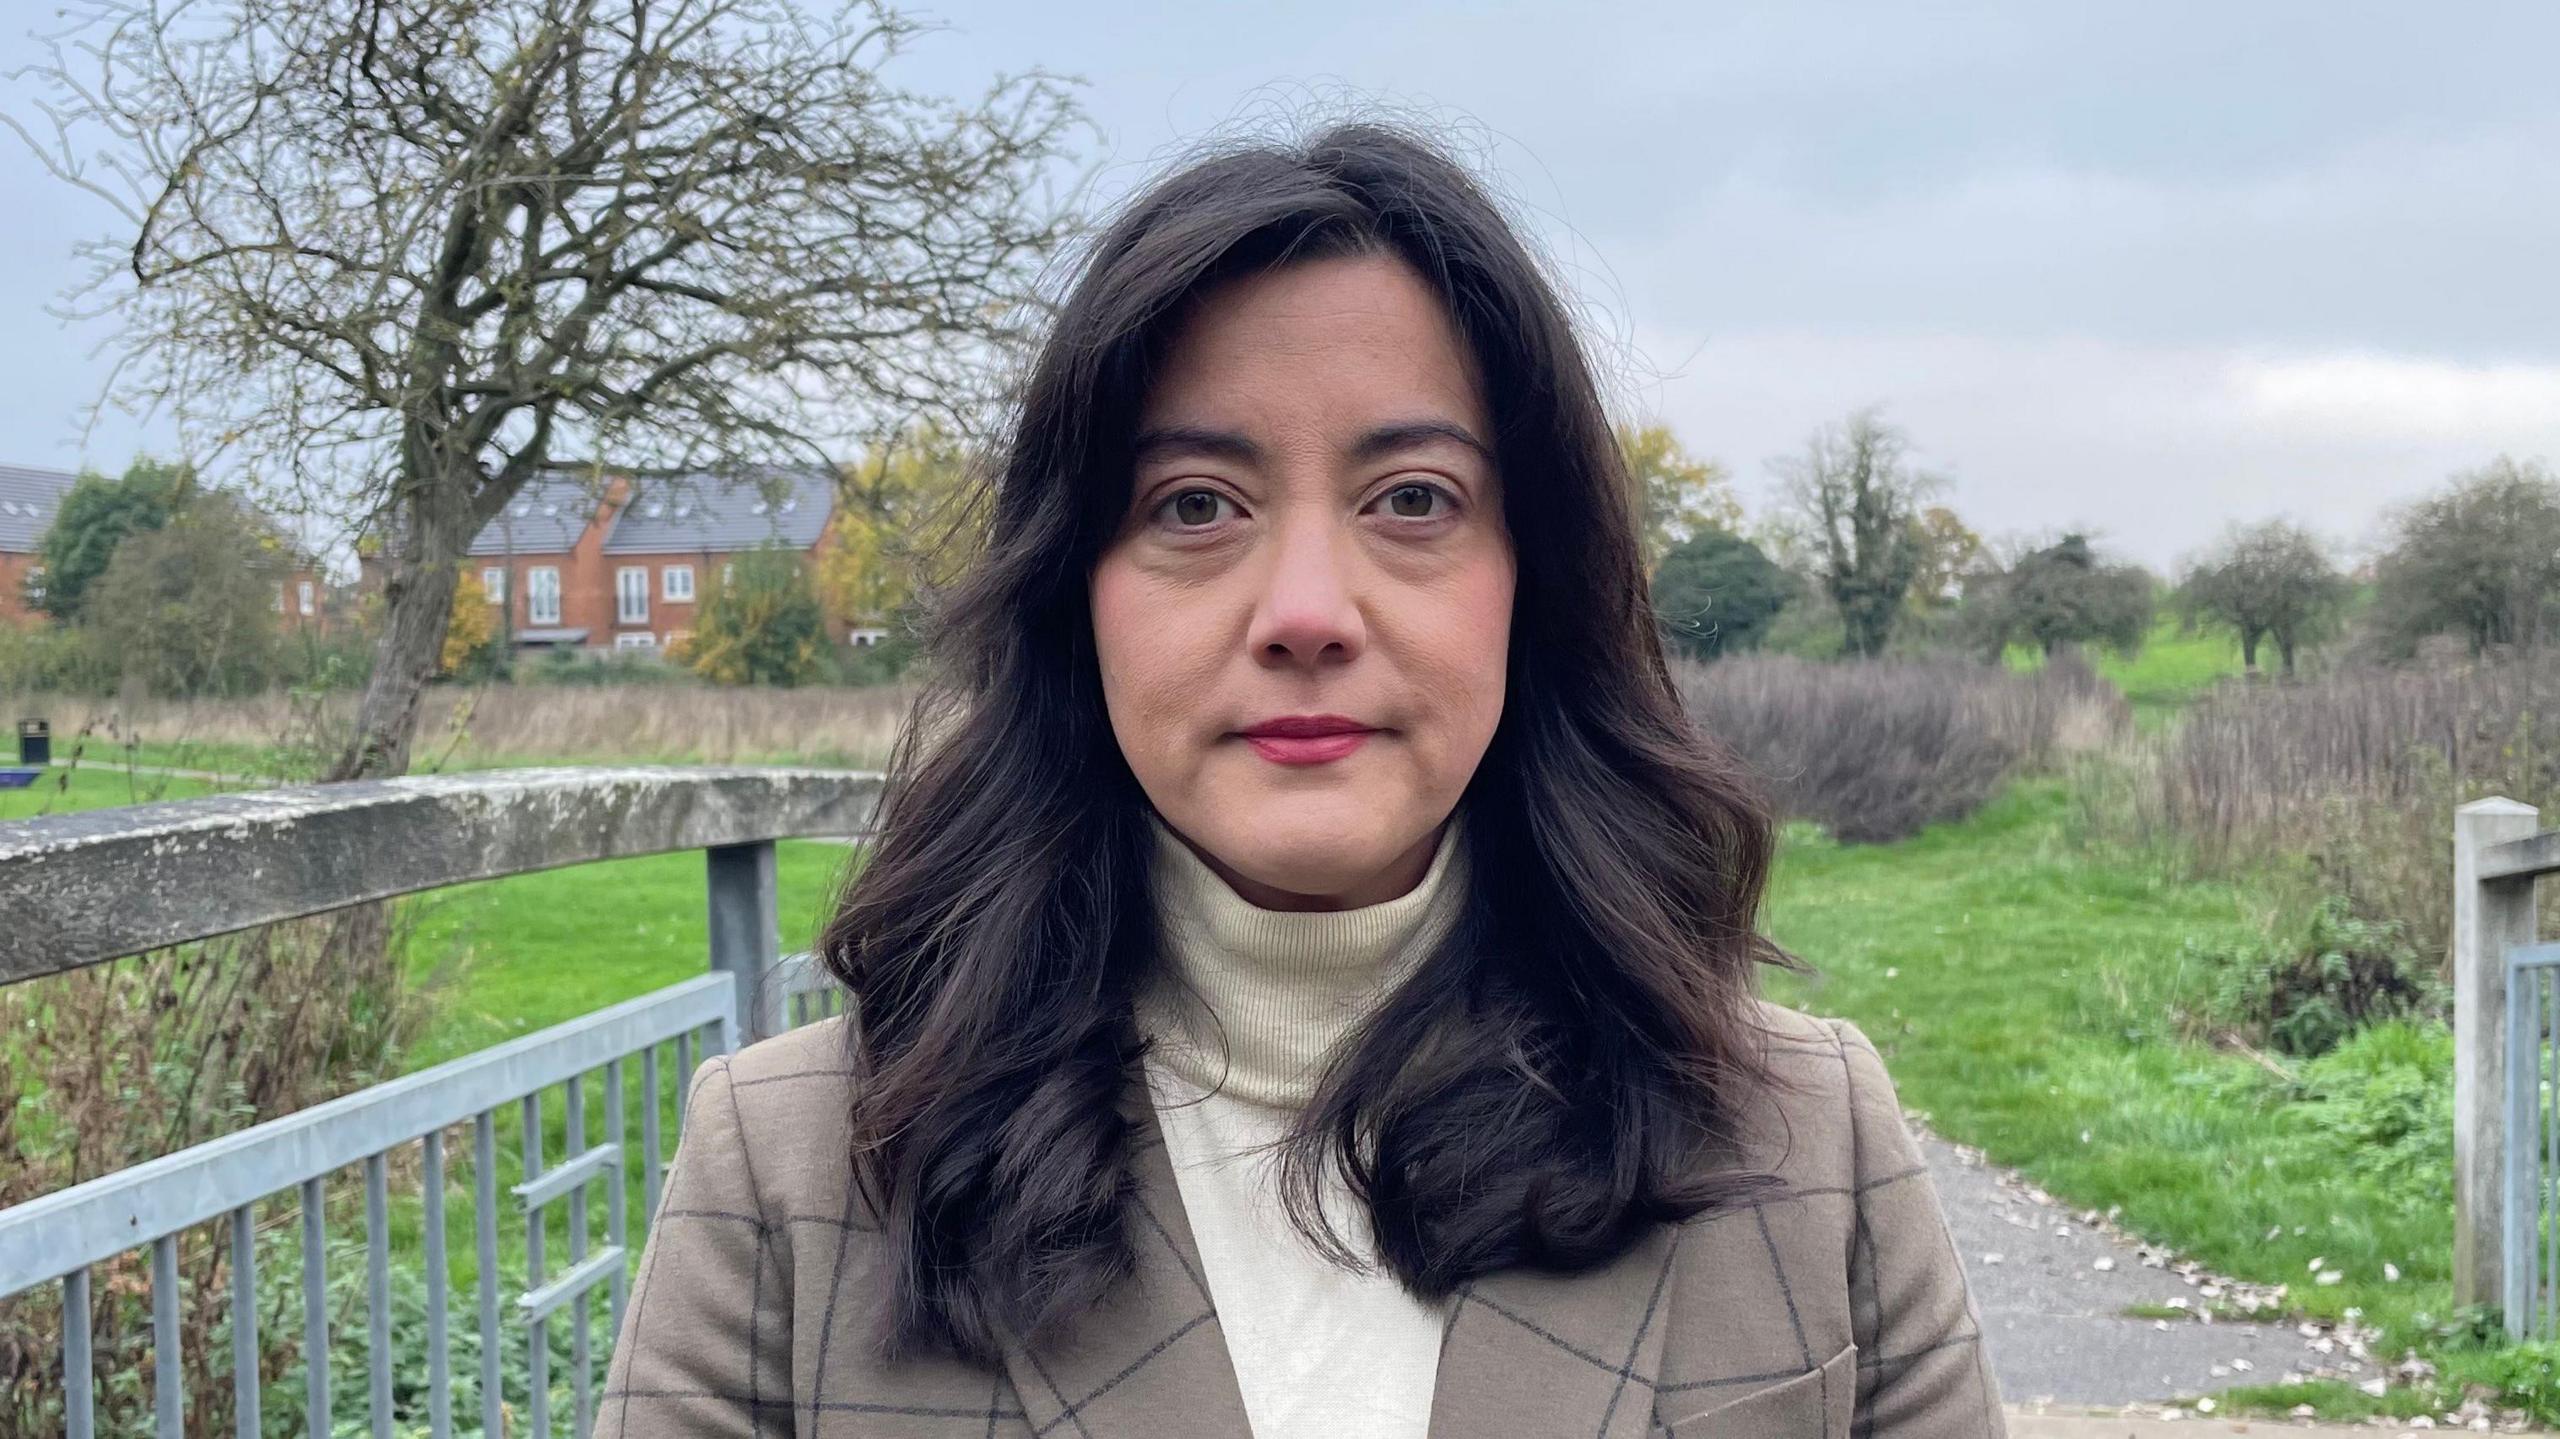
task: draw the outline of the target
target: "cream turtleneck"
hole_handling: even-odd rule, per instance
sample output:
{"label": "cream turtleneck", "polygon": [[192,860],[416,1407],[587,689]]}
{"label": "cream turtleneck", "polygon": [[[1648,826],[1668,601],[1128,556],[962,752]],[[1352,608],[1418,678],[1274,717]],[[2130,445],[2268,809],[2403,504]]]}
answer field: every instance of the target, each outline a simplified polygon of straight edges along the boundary
{"label": "cream turtleneck", "polygon": [[[1139,1007],[1139,1022],[1155,1042],[1146,1067],[1155,1107],[1255,1439],[1422,1439],[1427,1430],[1445,1308],[1416,1299],[1373,1262],[1357,1272],[1324,1259],[1291,1224],[1279,1201],[1274,1145],[1309,1098],[1335,1045],[1411,974],[1453,923],[1466,891],[1464,832],[1453,817],[1421,882],[1404,896],[1340,911],[1273,911],[1248,903],[1174,833],[1157,821],[1154,877],[1163,969]],[[1321,1200],[1338,1233],[1374,1262],[1365,1215],[1328,1165]]]}

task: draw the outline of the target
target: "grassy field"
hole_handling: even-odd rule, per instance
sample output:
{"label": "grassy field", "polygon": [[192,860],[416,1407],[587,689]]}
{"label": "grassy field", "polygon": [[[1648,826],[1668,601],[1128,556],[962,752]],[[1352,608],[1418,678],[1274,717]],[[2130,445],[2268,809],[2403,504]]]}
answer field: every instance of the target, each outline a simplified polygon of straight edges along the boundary
{"label": "grassy field", "polygon": [[[2217,629],[2183,633],[2173,617],[2157,620],[2139,652],[2129,658],[2103,649],[2089,652],[2093,668],[2126,696],[2138,724],[2148,732],[2173,720],[2178,711],[2223,680],[2243,674],[2242,654],[2236,637]],[[2012,645],[2005,658],[2012,668],[2031,669],[2042,663],[2040,653],[2031,646]]]}
{"label": "grassy field", "polygon": [[[1773,998],[1859,1023],[1887,1057],[1904,1103],[1943,1136],[1973,1144],[2079,1207],[2116,1211],[2125,1228],[2243,1281],[2288,1285],[2287,1305],[2306,1316],[2379,1325],[2388,1355],[2411,1345],[2433,1353],[2452,1379],[2494,1370],[2501,1360],[2460,1349],[2451,1304],[2450,1130],[2398,1133],[2411,1093],[2450,1084],[2451,1050],[2441,1026],[2391,1025],[2282,1079],[2258,1061],[2183,1038],[2166,1018],[2208,981],[2195,955],[2260,933],[2265,901],[2242,886],[2176,880],[2138,859],[2089,851],[2072,835],[2070,798],[2056,781],[2025,781],[1973,817],[1892,846],[1844,848],[1792,829],[1772,893],[1771,933],[1820,972],[1773,976]],[[2239,1400],[2279,1411],[2309,1399],[2331,1415],[2439,1412],[2444,1396],[2399,1389],[2381,1403],[2333,1383],[2262,1390]],[[2342,1277],[2314,1283],[2312,1261]]]}
{"label": "grassy field", "polygon": [[[697,853],[679,853],[520,876],[440,891],[413,901],[412,963],[433,1016],[406,1056],[409,1069],[433,1064],[707,972],[705,860]],[[805,949],[825,914],[851,850],[839,845],[794,841],[778,846],[777,871],[782,940],[787,950]]]}
{"label": "grassy field", "polygon": [[192,780],[134,771],[84,767],[77,769],[62,768],[49,771],[26,788],[0,789],[0,821],[32,818],[53,814],[198,796],[210,792],[210,787]]}

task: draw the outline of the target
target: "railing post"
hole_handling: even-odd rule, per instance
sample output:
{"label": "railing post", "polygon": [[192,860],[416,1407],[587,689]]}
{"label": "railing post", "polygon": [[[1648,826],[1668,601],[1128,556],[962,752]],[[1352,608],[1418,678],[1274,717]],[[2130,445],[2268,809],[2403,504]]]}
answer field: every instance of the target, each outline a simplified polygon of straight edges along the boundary
{"label": "railing post", "polygon": [[767,982],[779,956],[775,844],[765,841],[707,849],[710,968],[731,975],[737,987],[735,1018],[722,1034],[724,1053],[781,1031],[778,989]]}
{"label": "railing post", "polygon": [[2537,809],[2502,797],[2462,804],[2456,811],[2452,964],[2455,994],[2455,1203],[2454,1304],[2503,1304],[2507,1131],[2506,1061],[2508,1033],[2507,953],[2511,948],[2535,941],[2534,881],[2528,878],[2483,883],[2478,874],[2481,852],[2497,844],[2532,837],[2538,826]]}

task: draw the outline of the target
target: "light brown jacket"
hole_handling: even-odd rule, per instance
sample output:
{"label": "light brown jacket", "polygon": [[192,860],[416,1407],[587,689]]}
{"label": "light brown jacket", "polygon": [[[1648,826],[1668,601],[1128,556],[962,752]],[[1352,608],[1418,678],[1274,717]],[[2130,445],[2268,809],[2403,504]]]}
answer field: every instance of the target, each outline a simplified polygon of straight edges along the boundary
{"label": "light brown jacket", "polygon": [[[1431,1439],[1654,1439],[1986,1439],[2006,1433],[1976,1314],[1941,1210],[1878,1053],[1854,1026],[1762,1005],[1773,1063],[1788,1088],[1742,1119],[1747,1146],[1787,1187],[1758,1205],[1658,1229],[1612,1264],[1573,1276],[1511,1270],[1469,1284],[1452,1308],[1433,1397]],[[962,1436],[1250,1439],[1235,1377],[1164,1150],[1142,1102],[1135,1105],[1140,1244],[1135,1275],[1060,1343],[1011,1351],[992,1369],[946,1359],[885,1363],[874,1344],[889,1257],[850,1185],[844,1120],[850,1100],[846,1026],[829,1020],[756,1045],[700,1069],[597,1417],[607,1439],[712,1436],[958,1439]]]}

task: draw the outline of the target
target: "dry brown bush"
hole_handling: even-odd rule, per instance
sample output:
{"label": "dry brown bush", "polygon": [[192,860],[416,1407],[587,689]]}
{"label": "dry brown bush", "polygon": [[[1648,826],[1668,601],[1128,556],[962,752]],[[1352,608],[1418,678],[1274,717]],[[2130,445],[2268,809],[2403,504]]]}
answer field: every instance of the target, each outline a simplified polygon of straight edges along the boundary
{"label": "dry brown bush", "polygon": [[2343,897],[2358,915],[2392,924],[2429,952],[2442,952],[2450,936],[2452,810],[2468,800],[2499,793],[2549,810],[2560,805],[2560,654],[2545,653],[2501,662],[2342,670],[2299,684],[2226,686],[2195,706],[2149,758],[2144,782],[2134,786],[2132,821],[2143,837],[2182,843],[2208,869],[2248,868],[2276,857],[2304,856],[2323,890]]}
{"label": "dry brown bush", "polygon": [[1954,659],[1829,663],[1769,655],[1747,655],[1681,669],[1682,690],[1700,726],[1732,748],[1760,778],[1783,815],[1818,822],[1844,842],[1881,842],[1905,837],[1932,823],[1963,816],[1987,800],[2020,767],[2041,768],[2068,754],[2105,744],[2123,731],[2129,714],[2122,697],[2077,659],[2066,656],[2030,674]]}

